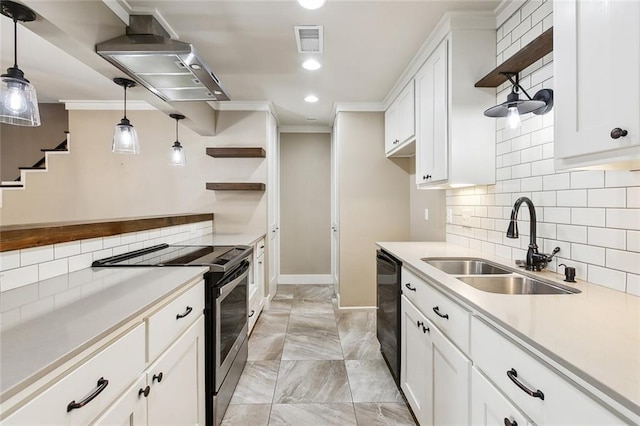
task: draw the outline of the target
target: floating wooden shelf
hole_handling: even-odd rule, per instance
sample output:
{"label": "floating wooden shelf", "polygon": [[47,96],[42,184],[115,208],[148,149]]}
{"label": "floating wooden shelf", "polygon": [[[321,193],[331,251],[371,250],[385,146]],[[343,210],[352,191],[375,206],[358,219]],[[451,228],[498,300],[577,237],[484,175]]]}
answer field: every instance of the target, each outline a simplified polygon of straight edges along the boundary
{"label": "floating wooden shelf", "polygon": [[206,189],[210,190],[223,191],[265,191],[266,186],[264,183],[252,182],[222,182],[218,183],[206,183]]}
{"label": "floating wooden shelf", "polygon": [[514,73],[521,71],[549,53],[553,51],[553,28],[550,28],[539,36],[515,54],[501,64],[476,83],[474,87],[497,87],[508,79],[501,73],[510,72]]}
{"label": "floating wooden shelf", "polygon": [[214,157],[223,158],[264,158],[266,155],[265,149],[258,147],[214,147],[208,148],[206,150],[207,155]]}

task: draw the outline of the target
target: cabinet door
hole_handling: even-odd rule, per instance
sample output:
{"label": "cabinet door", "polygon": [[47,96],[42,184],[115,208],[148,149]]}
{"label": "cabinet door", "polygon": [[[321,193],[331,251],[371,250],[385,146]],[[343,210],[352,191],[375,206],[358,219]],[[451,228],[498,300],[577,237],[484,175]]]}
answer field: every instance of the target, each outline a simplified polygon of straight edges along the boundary
{"label": "cabinet door", "polygon": [[525,426],[530,424],[527,418],[483,376],[476,367],[472,367],[471,389],[471,424],[475,426],[491,426],[500,425]]}
{"label": "cabinet door", "polygon": [[401,308],[401,387],[417,419],[422,426],[430,424],[430,414],[433,410],[432,379],[432,347],[433,341],[428,331],[427,320],[406,297],[402,295]]}
{"label": "cabinet door", "polygon": [[146,376],[143,375],[102,415],[91,425],[96,426],[124,426],[147,425],[147,404],[146,397],[149,393],[147,392],[145,397],[145,390],[147,387]]}
{"label": "cabinet door", "polygon": [[416,78],[416,85],[418,112],[418,124],[416,146],[416,184],[421,184],[445,181],[448,177],[448,109],[447,40],[444,40],[424,64]]}
{"label": "cabinet door", "polygon": [[148,425],[205,425],[204,408],[205,401],[204,384],[204,318],[201,314],[199,319],[160,356],[157,361],[147,371],[147,381],[150,386],[150,392],[148,398]]}
{"label": "cabinet door", "polygon": [[396,147],[400,143],[399,136],[399,116],[398,103],[394,101],[385,113],[385,152],[388,153]]}
{"label": "cabinet door", "polygon": [[[591,1],[563,0],[554,2],[554,27],[555,141],[556,168],[564,168],[603,164],[633,160],[640,163],[640,81],[640,2],[616,0],[610,1]],[[627,130],[627,136],[614,138],[611,131],[616,128]]]}
{"label": "cabinet door", "polygon": [[398,99],[398,138],[401,144],[408,141],[414,137],[415,133],[415,96],[414,81],[412,80],[407,85],[400,95]]}

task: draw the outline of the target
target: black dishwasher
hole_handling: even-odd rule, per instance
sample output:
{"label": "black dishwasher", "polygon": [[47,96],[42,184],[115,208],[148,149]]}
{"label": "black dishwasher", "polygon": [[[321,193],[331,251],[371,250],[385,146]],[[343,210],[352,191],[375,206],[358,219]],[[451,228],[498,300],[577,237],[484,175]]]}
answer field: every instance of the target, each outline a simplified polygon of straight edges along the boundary
{"label": "black dishwasher", "polygon": [[377,338],[380,344],[381,352],[392,374],[397,385],[400,386],[400,344],[401,334],[400,330],[401,322],[401,261],[381,249],[376,252],[377,284]]}

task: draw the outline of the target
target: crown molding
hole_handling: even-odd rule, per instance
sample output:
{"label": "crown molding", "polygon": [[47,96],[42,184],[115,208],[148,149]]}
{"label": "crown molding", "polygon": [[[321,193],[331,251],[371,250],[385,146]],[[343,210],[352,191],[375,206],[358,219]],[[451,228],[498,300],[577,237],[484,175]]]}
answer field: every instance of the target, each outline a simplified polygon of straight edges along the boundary
{"label": "crown molding", "polygon": [[[60,100],[60,102],[65,104],[65,110],[123,110],[123,100],[112,101],[98,100],[93,101],[89,100]],[[156,110],[158,109],[144,101],[128,100],[127,103],[127,110]]]}
{"label": "crown molding", "polygon": [[290,126],[283,126],[279,127],[279,133],[331,133],[331,128],[328,126],[318,126],[320,125],[315,126],[297,125],[292,125]]}
{"label": "crown molding", "polygon": [[381,102],[334,102],[329,120],[332,124],[333,123],[338,112],[382,112],[386,110],[385,104]]}
{"label": "crown molding", "polygon": [[274,105],[272,101],[209,101],[207,102],[214,110],[221,111],[265,111],[271,113],[279,125],[279,119]]}

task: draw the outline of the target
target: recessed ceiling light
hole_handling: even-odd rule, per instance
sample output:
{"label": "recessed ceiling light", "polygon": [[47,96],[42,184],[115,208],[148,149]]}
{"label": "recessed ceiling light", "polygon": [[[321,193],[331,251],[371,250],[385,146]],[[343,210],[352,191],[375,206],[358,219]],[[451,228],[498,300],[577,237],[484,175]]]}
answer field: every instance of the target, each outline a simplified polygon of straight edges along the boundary
{"label": "recessed ceiling light", "polygon": [[309,95],[304,98],[304,99],[306,102],[313,103],[317,102],[319,99],[314,95]]}
{"label": "recessed ceiling light", "polygon": [[201,69],[201,65],[200,65],[196,63],[192,64],[191,63],[190,67],[195,70],[199,70]]}
{"label": "recessed ceiling light", "polygon": [[214,90],[214,94],[217,95],[221,95],[222,93],[222,92],[218,90]]}
{"label": "recessed ceiling light", "polygon": [[302,64],[303,68],[307,69],[308,70],[317,70],[322,67],[321,66],[321,65],[317,60],[313,59],[308,59]]}
{"label": "recessed ceiling light", "polygon": [[304,8],[312,10],[317,9],[321,7],[325,4],[326,0],[298,0],[298,3]]}

